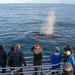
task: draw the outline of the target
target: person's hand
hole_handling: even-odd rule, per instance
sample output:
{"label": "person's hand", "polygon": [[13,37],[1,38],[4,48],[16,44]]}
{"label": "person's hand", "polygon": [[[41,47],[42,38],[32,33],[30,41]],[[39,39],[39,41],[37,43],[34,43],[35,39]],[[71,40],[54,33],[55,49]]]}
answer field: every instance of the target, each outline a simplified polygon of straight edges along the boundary
{"label": "person's hand", "polygon": [[21,67],[18,67],[18,71],[21,70]]}
{"label": "person's hand", "polygon": [[10,66],[7,66],[8,69],[10,69]]}
{"label": "person's hand", "polygon": [[26,68],[29,68],[28,64],[27,66],[26,64]]}
{"label": "person's hand", "polygon": [[62,53],[65,53],[65,51],[62,51]]}

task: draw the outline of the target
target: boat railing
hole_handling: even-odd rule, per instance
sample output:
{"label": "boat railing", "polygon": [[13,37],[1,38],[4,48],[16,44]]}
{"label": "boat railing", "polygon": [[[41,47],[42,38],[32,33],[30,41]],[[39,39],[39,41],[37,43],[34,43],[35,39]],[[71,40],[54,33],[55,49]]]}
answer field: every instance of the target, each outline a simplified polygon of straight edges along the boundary
{"label": "boat railing", "polygon": [[[50,62],[51,62],[50,58],[49,57],[51,56],[43,56],[42,63],[42,65],[40,66],[34,66],[33,63],[30,62],[33,62],[32,58],[33,60],[33,56],[28,56],[30,57],[24,57],[27,64],[28,66],[29,64],[29,68],[24,68],[26,67],[22,66],[23,72],[21,73],[27,74],[25,75],[33,73],[32,74],[35,72],[39,72],[37,73],[41,72],[41,70],[35,71],[34,70],[35,67],[40,68],[41,66],[42,72],[44,72],[45,75],[49,72],[49,73],[54,70],[51,70],[51,67],[57,65],[59,65],[57,64],[53,65],[52,66]],[[17,71],[18,67],[10,67],[10,70],[6,67],[1,68],[0,66],[0,71],[3,69],[6,69],[7,71],[7,72],[3,74],[6,75],[8,74],[9,75],[9,74],[14,75],[13,73],[16,71]],[[62,62],[60,63],[59,64],[61,65],[64,63]],[[12,68],[13,68],[15,69],[11,71]],[[3,73],[2,74],[0,73],[0,75],[2,75]],[[75,55],[75,54],[74,53],[74,55]],[[46,63],[43,63],[44,62]]]}
{"label": "boat railing", "polygon": [[[23,69],[23,72],[19,72],[20,73],[24,73],[22,74],[29,75],[30,73],[30,75],[36,72],[39,74],[37,75],[40,75],[40,72],[44,73],[45,75],[49,72],[52,71],[51,68],[53,66],[59,65],[60,64],[61,65],[64,63],[59,63],[59,64],[51,65],[46,65],[36,66],[29,66],[29,68],[23,67],[25,66],[20,67],[21,68]],[[14,75],[14,72],[17,72],[17,71],[19,67],[10,67],[11,68],[5,67],[4,68],[0,68],[0,70],[5,69],[8,71],[5,73],[4,74],[4,75],[8,75],[6,74],[10,75],[10,74],[13,75]],[[39,69],[36,71],[34,71],[34,68],[37,67]],[[1,75],[4,73],[0,73],[0,75]],[[61,69],[60,67],[58,71]],[[13,69],[12,71],[10,70]]]}
{"label": "boat railing", "polygon": [[[24,57],[27,64],[28,63],[33,63],[33,56],[29,56],[31,57]],[[43,56],[42,61],[43,62],[50,62],[51,61],[49,57],[51,56]]]}
{"label": "boat railing", "polygon": [[62,73],[61,69],[57,70],[59,69],[55,70],[53,70],[47,73],[46,75],[62,75]]}

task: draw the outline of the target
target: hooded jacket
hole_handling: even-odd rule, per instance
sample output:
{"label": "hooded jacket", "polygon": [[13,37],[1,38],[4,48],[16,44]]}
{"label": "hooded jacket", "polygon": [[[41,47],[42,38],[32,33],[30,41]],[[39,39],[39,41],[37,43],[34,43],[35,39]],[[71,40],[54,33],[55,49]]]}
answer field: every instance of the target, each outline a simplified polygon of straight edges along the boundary
{"label": "hooded jacket", "polygon": [[14,67],[18,67],[22,66],[22,62],[23,63],[25,67],[26,65],[23,54],[20,50],[16,50],[14,51],[13,51],[9,57],[8,62],[8,66]]}
{"label": "hooded jacket", "polygon": [[73,67],[74,71],[75,74],[75,60],[73,55],[72,55],[67,58],[67,62],[71,63]]}

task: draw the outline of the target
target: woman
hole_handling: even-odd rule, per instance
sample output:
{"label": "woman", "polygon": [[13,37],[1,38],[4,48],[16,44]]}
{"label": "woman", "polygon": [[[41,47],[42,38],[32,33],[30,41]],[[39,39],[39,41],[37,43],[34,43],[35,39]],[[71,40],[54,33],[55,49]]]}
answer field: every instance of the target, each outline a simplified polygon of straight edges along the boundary
{"label": "woman", "polygon": [[73,67],[73,71],[74,75],[75,75],[75,59],[73,55],[72,55],[70,51],[67,51],[66,54],[68,58],[67,57],[67,62],[71,63]]}
{"label": "woman", "polygon": [[71,49],[70,45],[66,45],[66,47],[64,49],[64,55],[63,58],[65,63],[67,61],[67,57],[66,52],[69,51],[70,51],[72,55],[73,53],[73,51]]}
{"label": "woman", "polygon": [[[13,67],[22,67],[22,62],[24,65],[24,67],[25,65],[27,69],[28,67],[25,62],[23,54],[21,50],[20,49],[20,44],[18,44],[17,43],[16,48],[9,57],[8,62],[8,66],[12,65],[10,66]],[[18,68],[18,72],[23,72],[22,68]],[[22,75],[24,74],[19,74]]]}

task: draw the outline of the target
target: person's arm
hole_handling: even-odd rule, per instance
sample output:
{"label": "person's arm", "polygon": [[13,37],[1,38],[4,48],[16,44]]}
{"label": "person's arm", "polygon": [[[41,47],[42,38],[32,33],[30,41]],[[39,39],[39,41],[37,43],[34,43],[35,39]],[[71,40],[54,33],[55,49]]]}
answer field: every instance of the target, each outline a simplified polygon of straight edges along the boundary
{"label": "person's arm", "polygon": [[12,54],[11,54],[8,59],[8,64],[6,65],[10,67],[12,60]]}
{"label": "person's arm", "polygon": [[4,54],[5,66],[7,62],[7,54],[4,50]]}
{"label": "person's arm", "polygon": [[26,65],[26,63],[22,52],[21,54],[22,60],[25,67],[28,68],[30,66]]}
{"label": "person's arm", "polygon": [[34,45],[31,49],[32,53],[35,48]]}
{"label": "person's arm", "polygon": [[53,52],[50,56],[50,59],[53,60]]}

